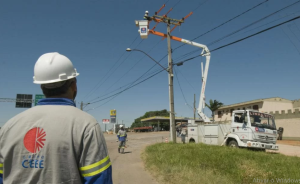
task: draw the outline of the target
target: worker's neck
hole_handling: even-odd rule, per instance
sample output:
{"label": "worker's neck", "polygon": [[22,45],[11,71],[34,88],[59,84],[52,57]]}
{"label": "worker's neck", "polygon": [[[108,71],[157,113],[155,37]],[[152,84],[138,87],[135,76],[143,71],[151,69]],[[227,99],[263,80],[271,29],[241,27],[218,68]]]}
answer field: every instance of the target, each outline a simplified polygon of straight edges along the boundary
{"label": "worker's neck", "polygon": [[66,98],[72,100],[73,100],[73,97],[72,97],[68,95],[61,95],[57,96],[49,96],[45,98]]}

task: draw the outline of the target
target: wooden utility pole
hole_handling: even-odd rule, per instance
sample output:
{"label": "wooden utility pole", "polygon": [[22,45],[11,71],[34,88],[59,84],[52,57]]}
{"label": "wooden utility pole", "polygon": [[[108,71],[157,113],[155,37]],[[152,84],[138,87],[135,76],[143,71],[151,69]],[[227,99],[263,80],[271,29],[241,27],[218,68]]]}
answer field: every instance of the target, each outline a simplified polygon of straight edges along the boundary
{"label": "wooden utility pole", "polygon": [[196,123],[196,98],[194,93],[194,120],[195,122],[193,123]]}
{"label": "wooden utility pole", "polygon": [[87,105],[86,106],[90,104],[91,103],[88,103],[84,104],[81,100],[80,109],[83,110],[83,105]]}
{"label": "wooden utility pole", "polygon": [[167,34],[168,52],[168,69],[169,87],[169,94],[170,112],[170,141],[171,139],[173,143],[176,143],[176,139],[175,120],[175,116],[174,103],[174,99],[173,80],[173,71],[172,52],[171,46],[170,31],[170,20],[168,20],[167,25]]}
{"label": "wooden utility pole", "polygon": [[[148,11],[145,12],[144,19],[143,21],[136,21],[136,25],[141,27],[140,28],[140,33],[143,39],[146,38],[148,34],[152,34],[163,37],[164,38],[162,39],[167,38],[168,48],[168,68],[169,90],[169,94],[170,116],[170,140],[174,143],[176,143],[176,138],[175,119],[174,100],[173,79],[174,75],[173,74],[172,49],[171,48],[171,39],[178,41],[184,41],[180,38],[176,37],[170,35],[171,33],[176,27],[181,25],[184,21],[187,18],[193,13],[191,12],[186,16],[180,20],[167,17],[167,15],[171,10],[172,12],[172,8],[165,14],[163,16],[159,16],[158,13],[165,7],[165,3],[152,17],[148,16]],[[167,34],[162,33],[155,31],[156,26],[162,22],[167,24]],[[151,29],[149,29],[149,23],[152,21],[156,22],[156,25]],[[170,26],[173,25],[172,29],[171,30]]]}

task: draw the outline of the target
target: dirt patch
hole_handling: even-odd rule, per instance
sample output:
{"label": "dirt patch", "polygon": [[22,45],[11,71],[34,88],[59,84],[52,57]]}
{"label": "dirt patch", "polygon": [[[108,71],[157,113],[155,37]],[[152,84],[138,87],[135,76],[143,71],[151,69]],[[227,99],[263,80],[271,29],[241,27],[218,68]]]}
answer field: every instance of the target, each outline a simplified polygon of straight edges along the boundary
{"label": "dirt patch", "polygon": [[294,146],[300,146],[300,141],[296,140],[277,140],[277,144],[291,145]]}

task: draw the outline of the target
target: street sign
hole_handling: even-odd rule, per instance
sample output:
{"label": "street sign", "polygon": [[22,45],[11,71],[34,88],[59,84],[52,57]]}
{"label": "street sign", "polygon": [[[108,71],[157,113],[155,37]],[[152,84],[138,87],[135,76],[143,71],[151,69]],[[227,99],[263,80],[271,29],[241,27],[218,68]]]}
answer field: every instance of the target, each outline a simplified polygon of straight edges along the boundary
{"label": "street sign", "polygon": [[110,120],[108,119],[104,119],[102,120],[103,124],[109,124],[110,122]]}
{"label": "street sign", "polygon": [[45,96],[41,94],[36,94],[35,97],[35,106],[36,106],[39,100],[45,98]]}
{"label": "street sign", "polygon": [[116,110],[110,110],[110,118],[111,122],[110,120],[111,123],[116,123]]}
{"label": "street sign", "polygon": [[16,101],[16,108],[31,108],[32,106],[32,96],[34,95],[28,94],[17,94]]}

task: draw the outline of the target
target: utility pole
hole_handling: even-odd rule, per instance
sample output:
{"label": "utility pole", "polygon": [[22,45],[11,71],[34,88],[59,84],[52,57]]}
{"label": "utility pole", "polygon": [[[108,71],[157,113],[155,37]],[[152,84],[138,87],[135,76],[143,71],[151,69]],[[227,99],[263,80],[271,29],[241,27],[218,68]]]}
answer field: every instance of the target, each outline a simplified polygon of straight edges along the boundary
{"label": "utility pole", "polygon": [[194,120],[195,122],[193,123],[196,123],[196,102],[195,93],[194,96]]}
{"label": "utility pole", "polygon": [[90,104],[91,103],[88,103],[84,104],[81,100],[80,109],[83,110],[83,106],[86,105],[86,106]]}
{"label": "utility pole", "polygon": [[[165,3],[154,15],[150,17],[148,11],[146,11],[144,16],[144,20],[140,21],[135,21],[136,26],[140,27],[139,28],[139,32],[142,39],[146,39],[148,36],[148,34],[152,34],[163,37],[164,38],[162,39],[167,38],[168,48],[168,71],[169,87],[170,119],[170,140],[175,143],[176,143],[175,117],[174,106],[174,101],[173,80],[173,65],[172,58],[171,39],[176,41],[185,42],[183,39],[176,37],[170,35],[171,33],[176,27],[181,25],[184,21],[187,18],[193,13],[191,12],[186,16],[183,18],[179,20],[168,17],[167,16],[170,11],[172,11],[172,8],[165,14],[163,16],[159,16],[158,13],[165,7]],[[167,34],[155,31],[156,26],[162,22],[167,24]],[[149,23],[152,21],[156,22],[156,25],[151,29],[149,29]],[[173,25],[172,29],[170,30],[170,25]]]}
{"label": "utility pole", "polygon": [[174,102],[174,98],[173,81],[173,70],[172,53],[171,45],[170,32],[170,20],[168,20],[167,25],[167,34],[168,52],[168,69],[169,87],[169,93],[170,111],[170,141],[171,139],[173,143],[176,143],[176,139],[175,124],[175,117]]}

